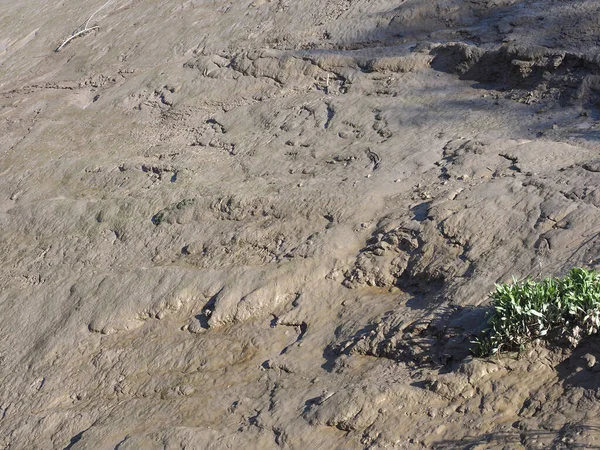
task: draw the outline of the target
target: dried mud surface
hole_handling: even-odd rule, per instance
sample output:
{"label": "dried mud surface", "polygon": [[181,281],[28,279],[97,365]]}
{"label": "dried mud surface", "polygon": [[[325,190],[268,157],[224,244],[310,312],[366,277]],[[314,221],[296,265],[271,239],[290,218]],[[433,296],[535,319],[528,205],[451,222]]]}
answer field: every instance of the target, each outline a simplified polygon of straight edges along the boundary
{"label": "dried mud surface", "polygon": [[99,2],[0,1],[0,449],[224,449],[228,448],[485,449],[600,448],[600,340],[590,339],[574,349],[533,346],[523,354],[483,360],[469,356],[470,341],[485,324],[487,294],[498,281],[563,274],[574,265],[600,269],[600,6],[593,0],[308,0],[186,1],[113,0],[92,19],[100,28],[54,50],[103,3]]}

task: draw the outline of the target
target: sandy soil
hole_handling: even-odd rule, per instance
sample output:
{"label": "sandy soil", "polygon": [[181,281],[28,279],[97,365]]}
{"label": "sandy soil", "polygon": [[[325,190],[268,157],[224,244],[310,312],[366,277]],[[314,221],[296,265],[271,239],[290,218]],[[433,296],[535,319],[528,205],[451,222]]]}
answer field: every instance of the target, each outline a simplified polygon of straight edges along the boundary
{"label": "sandy soil", "polygon": [[112,0],[87,25],[100,26],[55,51],[104,1],[0,1],[0,449],[420,449],[493,449],[600,448],[600,340],[593,338],[574,349],[533,346],[522,354],[484,360],[469,356],[470,341],[485,325],[489,292],[498,281],[563,274],[574,265],[600,269],[600,6],[596,0],[261,0],[233,2],[210,0]]}

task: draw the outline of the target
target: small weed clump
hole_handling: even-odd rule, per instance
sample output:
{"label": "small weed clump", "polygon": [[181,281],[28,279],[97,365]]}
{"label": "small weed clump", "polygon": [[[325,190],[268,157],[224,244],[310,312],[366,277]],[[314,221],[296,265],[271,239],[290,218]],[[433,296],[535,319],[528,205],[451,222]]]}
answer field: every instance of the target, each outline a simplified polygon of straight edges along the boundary
{"label": "small weed clump", "polygon": [[582,337],[595,334],[600,330],[600,273],[580,268],[573,268],[565,278],[548,278],[536,283],[530,279],[520,282],[514,280],[513,284],[496,285],[495,291],[490,294],[493,310],[488,320],[489,327],[483,331],[481,336],[474,341],[472,351],[477,356],[489,356],[504,350],[522,350],[526,344],[536,339],[543,339],[549,341],[556,341],[565,339],[575,346]]}
{"label": "small weed clump", "polygon": [[160,211],[153,216],[151,220],[154,225],[158,226],[164,222],[168,223],[172,223],[174,219],[172,217],[177,211],[181,211],[190,206],[195,204],[195,199],[184,199],[179,202],[164,209]]}

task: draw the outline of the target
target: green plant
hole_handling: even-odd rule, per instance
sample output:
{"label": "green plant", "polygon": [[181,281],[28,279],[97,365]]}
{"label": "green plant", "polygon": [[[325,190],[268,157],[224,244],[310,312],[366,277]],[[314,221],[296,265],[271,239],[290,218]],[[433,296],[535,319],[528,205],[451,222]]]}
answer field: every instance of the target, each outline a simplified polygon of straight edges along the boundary
{"label": "green plant", "polygon": [[177,211],[181,211],[190,206],[194,205],[196,200],[194,199],[183,199],[177,203],[163,209],[156,213],[151,219],[153,224],[157,226],[164,222],[170,223],[173,219],[173,214]]}
{"label": "green plant", "polygon": [[574,268],[563,278],[548,278],[538,282],[529,279],[519,282],[514,279],[512,284],[496,285],[495,291],[490,294],[493,310],[488,319],[488,326],[473,343],[472,352],[478,356],[488,356],[504,350],[521,350],[528,343],[536,339],[552,341],[567,339],[573,346],[577,344],[582,337],[597,333],[600,328],[600,273],[580,268]]}

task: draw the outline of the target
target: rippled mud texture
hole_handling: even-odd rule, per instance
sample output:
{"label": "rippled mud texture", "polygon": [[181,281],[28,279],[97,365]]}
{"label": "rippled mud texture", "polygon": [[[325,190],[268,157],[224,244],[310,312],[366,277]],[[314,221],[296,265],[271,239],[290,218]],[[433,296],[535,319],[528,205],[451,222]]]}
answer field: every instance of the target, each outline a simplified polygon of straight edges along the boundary
{"label": "rippled mud texture", "polygon": [[481,360],[469,356],[470,341],[485,325],[487,294],[495,284],[516,278],[564,275],[573,265],[600,269],[599,8],[596,1],[502,0],[313,1],[257,0],[252,2],[113,0],[92,19],[100,27],[53,51],[104,2],[3,2],[0,11],[0,449],[382,448],[593,448],[599,445],[598,339],[592,337],[575,349],[533,346],[520,355]]}

